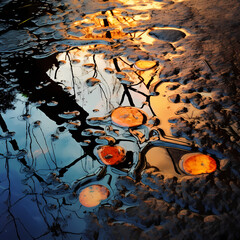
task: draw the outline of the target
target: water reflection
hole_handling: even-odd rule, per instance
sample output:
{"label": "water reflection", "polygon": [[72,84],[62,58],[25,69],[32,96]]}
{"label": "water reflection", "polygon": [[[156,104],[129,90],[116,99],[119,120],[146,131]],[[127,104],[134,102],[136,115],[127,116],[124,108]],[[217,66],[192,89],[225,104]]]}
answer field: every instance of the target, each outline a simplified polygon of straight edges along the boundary
{"label": "water reflection", "polygon": [[141,0],[131,0],[126,2],[123,0],[119,0],[120,2],[125,3],[126,3],[126,5],[129,9],[138,10],[143,10],[158,9],[162,8],[162,7],[167,4],[163,1],[157,1]]}
{"label": "water reflection", "polygon": [[[150,28],[144,24],[152,17],[147,10],[154,8],[161,8],[164,3],[148,1],[128,1],[126,6],[125,2],[101,1],[101,5],[94,6],[100,1],[69,1],[65,2],[53,1],[51,11],[33,19],[22,19],[20,26],[28,23],[30,27],[22,30],[9,30],[0,35],[0,41],[4,42],[0,49],[3,56],[1,67],[4,71],[0,77],[1,97],[0,134],[0,196],[6,204],[1,204],[0,209],[1,221],[0,236],[7,239],[47,239],[67,236],[73,239],[79,239],[85,227],[85,212],[97,211],[100,204],[114,205],[114,201],[120,199],[116,186],[119,176],[128,176],[137,181],[141,181],[141,172],[145,167],[153,166],[167,172],[171,165],[171,173],[177,175],[183,174],[178,167],[179,155],[195,149],[192,144],[170,136],[168,128],[163,123],[167,118],[162,112],[170,102],[160,101],[165,89],[159,89],[164,85],[159,76],[163,68],[165,58],[179,54],[175,42],[181,41],[179,34],[184,38],[188,36],[178,32],[177,39],[163,39],[161,29],[153,26]],[[161,149],[161,162],[151,156],[153,149]],[[156,44],[165,50],[149,51]],[[19,33],[17,40],[12,38]],[[97,201],[90,202],[89,198]],[[126,204],[123,208],[131,206]],[[149,34],[152,30],[153,37]],[[12,39],[7,43],[8,38]]]}
{"label": "water reflection", "polygon": [[[158,130],[159,120],[153,116],[149,101],[151,94],[149,89],[154,78],[159,70],[159,66],[146,71],[135,69],[133,65],[124,58],[111,61],[105,60],[101,54],[93,55],[77,49],[58,56],[48,73],[50,78],[34,66],[30,78],[19,78],[19,84],[25,95],[16,95],[17,102],[14,110],[7,110],[6,114],[2,115],[2,134],[1,149],[7,149],[7,152],[1,152],[1,169],[5,169],[5,173],[0,175],[3,188],[1,194],[9,199],[8,208],[2,208],[2,219],[11,217],[3,226],[1,234],[9,236],[11,229],[15,229],[13,237],[17,235],[43,238],[52,234],[55,236],[74,233],[80,236],[84,225],[83,214],[87,206],[79,204],[79,194],[89,186],[94,184],[106,186],[111,192],[110,196],[101,203],[110,204],[119,197],[115,185],[119,176],[130,176],[135,179],[139,179],[141,170],[146,166],[145,153],[148,149],[150,137],[158,146],[178,146],[162,142],[160,138],[164,137]],[[119,105],[126,106],[133,105],[131,109],[136,109],[140,113],[140,122],[127,128],[120,123],[116,125],[111,123],[119,118],[114,116],[114,111]],[[108,165],[99,159],[98,150],[100,146],[109,146],[122,146],[126,160],[114,166]],[[25,218],[32,224],[41,226],[40,230],[33,232],[24,225]],[[24,203],[35,212],[31,217],[19,210]],[[120,81],[127,76],[133,80],[133,84],[127,84]],[[147,73],[155,73],[147,80],[141,76]],[[15,219],[22,219],[17,228],[13,227]],[[92,77],[99,80],[92,83],[86,82]],[[111,153],[106,153],[104,159],[111,159]],[[192,150],[190,146],[184,144],[182,148]],[[96,211],[97,204],[91,207],[92,211]],[[34,83],[29,84],[29,79],[35,79]],[[80,223],[83,227],[78,229]],[[142,156],[139,154],[144,149]],[[136,117],[136,113],[130,116]],[[10,133],[15,131],[15,135]],[[22,224],[25,228],[21,229]]]}
{"label": "water reflection", "polygon": [[16,90],[16,85],[15,85],[13,80],[12,79],[8,80],[7,78],[2,75],[0,75],[0,110],[1,112],[5,112],[8,109],[13,109],[14,107],[13,102],[15,98]]}
{"label": "water reflection", "polygon": [[90,185],[89,187],[85,188],[80,192],[79,196],[79,200],[82,205],[86,207],[94,207],[100,204],[102,200],[103,200],[107,199],[110,193],[108,189],[105,186],[101,185]]}

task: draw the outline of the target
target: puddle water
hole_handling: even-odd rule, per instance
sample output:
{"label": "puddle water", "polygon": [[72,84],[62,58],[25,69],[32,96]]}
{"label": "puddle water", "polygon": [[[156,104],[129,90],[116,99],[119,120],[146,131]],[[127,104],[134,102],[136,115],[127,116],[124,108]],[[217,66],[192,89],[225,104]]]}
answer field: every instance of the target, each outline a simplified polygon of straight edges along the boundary
{"label": "puddle water", "polygon": [[[200,101],[201,96],[189,98],[189,102],[185,102],[183,97],[174,92],[182,88],[175,83],[166,83],[159,77],[166,61],[186,51],[180,42],[191,35],[187,30],[173,27],[157,27],[150,21],[152,9],[159,9],[168,3],[158,1],[95,1],[41,1],[36,6],[32,3],[26,4],[7,1],[2,5],[4,13],[8,13],[13,6],[15,14],[9,21],[3,17],[0,21],[0,42],[1,66],[0,85],[1,89],[0,118],[0,192],[1,199],[0,212],[1,217],[0,232],[1,239],[48,239],[61,236],[79,239],[85,226],[84,213],[94,211],[102,204],[111,205],[117,197],[118,191],[115,184],[119,176],[129,176],[138,181],[141,180],[141,171],[147,166],[154,166],[164,173],[178,176],[185,174],[178,167],[179,156],[192,151],[193,145],[188,140],[172,137],[171,124],[168,120],[178,114],[198,116],[202,110],[192,106],[196,98]],[[164,46],[170,51],[165,52],[155,48],[155,43],[157,47]],[[187,104],[187,111],[178,108],[184,108]],[[28,13],[32,9],[35,15]],[[180,101],[179,106],[173,103]]]}

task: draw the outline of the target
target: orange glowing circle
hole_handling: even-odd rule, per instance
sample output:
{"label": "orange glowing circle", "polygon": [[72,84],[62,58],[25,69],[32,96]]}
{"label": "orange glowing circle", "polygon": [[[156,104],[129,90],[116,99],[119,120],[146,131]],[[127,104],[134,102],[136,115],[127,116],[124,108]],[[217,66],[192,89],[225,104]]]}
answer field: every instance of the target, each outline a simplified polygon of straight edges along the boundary
{"label": "orange glowing circle", "polygon": [[82,190],[79,195],[79,201],[83,206],[88,207],[94,207],[100,204],[102,200],[103,200],[107,199],[110,194],[109,189],[102,185],[91,185]]}
{"label": "orange glowing circle", "polygon": [[124,148],[123,148],[120,146],[113,146],[105,145],[107,146],[102,146],[98,148],[98,154],[102,162],[107,165],[116,165],[124,161],[125,159],[126,154]]}
{"label": "orange glowing circle", "polygon": [[139,70],[146,71],[144,70],[149,70],[153,68],[157,65],[157,62],[155,61],[144,60],[140,60],[138,61],[134,64],[134,67]]}
{"label": "orange glowing circle", "polygon": [[188,153],[190,154],[186,154],[181,158],[180,163],[180,167],[184,172],[188,174],[195,175],[201,174],[210,173],[215,171],[217,167],[216,161],[211,157],[210,156],[198,153]]}
{"label": "orange glowing circle", "polygon": [[126,127],[134,127],[139,126],[145,123],[147,117],[145,113],[141,110],[137,108],[133,107],[119,107],[114,110],[111,115],[112,122],[119,126]]}

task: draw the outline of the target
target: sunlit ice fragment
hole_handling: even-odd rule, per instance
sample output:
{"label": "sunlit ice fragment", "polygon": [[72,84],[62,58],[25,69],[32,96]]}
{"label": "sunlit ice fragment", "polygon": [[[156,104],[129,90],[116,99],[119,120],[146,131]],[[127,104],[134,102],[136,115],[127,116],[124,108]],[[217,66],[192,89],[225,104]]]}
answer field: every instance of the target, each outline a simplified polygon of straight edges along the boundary
{"label": "sunlit ice fragment", "polygon": [[93,135],[93,131],[90,129],[84,129],[82,132],[82,136],[89,136]]}
{"label": "sunlit ice fragment", "polygon": [[73,88],[69,86],[65,86],[67,87],[64,87],[64,91],[67,92],[71,91],[72,89]]}
{"label": "sunlit ice fragment", "polygon": [[41,124],[41,122],[42,121],[38,120],[33,123],[34,127],[39,127]]}
{"label": "sunlit ice fragment", "polygon": [[37,90],[42,89],[42,86],[40,85],[35,87]]}
{"label": "sunlit ice fragment", "polygon": [[94,68],[95,66],[95,64],[91,63],[86,63],[88,64],[84,64],[83,67],[88,68]]}
{"label": "sunlit ice fragment", "polygon": [[58,102],[54,101],[52,101],[46,104],[49,106],[54,106],[58,105]]}
{"label": "sunlit ice fragment", "polygon": [[76,64],[80,63],[80,59],[72,59],[71,62],[72,64]]}
{"label": "sunlit ice fragment", "polygon": [[123,67],[122,72],[134,72],[136,70],[133,68],[124,68]]}
{"label": "sunlit ice fragment", "polygon": [[71,112],[64,112],[63,114],[59,114],[58,116],[65,119],[71,119],[81,114],[80,113],[79,111],[73,111]]}
{"label": "sunlit ice fragment", "polygon": [[216,161],[211,157],[210,156],[199,153],[189,153],[184,155],[183,155],[179,163],[180,169],[184,172],[191,175],[196,175],[201,174],[210,173],[215,171],[217,167]]}
{"label": "sunlit ice fragment", "polygon": [[66,123],[66,126],[65,124],[66,128],[68,128],[70,130],[77,130],[78,128],[81,124],[82,123],[78,120],[76,121],[68,121],[70,122]]}
{"label": "sunlit ice fragment", "polygon": [[126,76],[128,75],[124,72],[118,72],[117,74],[116,72],[116,77],[120,79],[128,77]]}
{"label": "sunlit ice fragment", "polygon": [[89,140],[85,140],[82,142],[80,142],[80,146],[87,146],[92,142]]}
{"label": "sunlit ice fragment", "polygon": [[93,135],[96,136],[102,136],[106,135],[106,132],[102,130],[98,130],[94,132]]}
{"label": "sunlit ice fragment", "polygon": [[97,143],[103,145],[112,145],[116,143],[116,139],[114,137],[108,136],[101,136],[94,141]]}
{"label": "sunlit ice fragment", "polygon": [[51,134],[51,140],[54,141],[59,139],[59,136],[55,134]]}
{"label": "sunlit ice fragment", "polygon": [[64,60],[59,60],[58,62],[59,66],[66,64],[66,61]]}
{"label": "sunlit ice fragment", "polygon": [[147,116],[145,112],[135,107],[130,107],[126,106],[128,107],[119,107],[114,110],[113,111],[111,115],[111,119],[113,123],[119,126],[126,127],[134,127],[139,126],[145,123],[147,119]]}
{"label": "sunlit ice fragment", "polygon": [[104,68],[105,72],[110,73],[108,74],[113,74],[114,72],[115,71],[111,68],[105,68],[105,70]]}
{"label": "sunlit ice fragment", "polygon": [[93,125],[105,124],[110,123],[110,121],[109,123],[110,118],[109,116],[106,116],[102,117],[96,117],[88,118],[87,121],[88,124]]}
{"label": "sunlit ice fragment", "polygon": [[69,121],[68,124],[70,124],[74,126],[79,127],[81,124],[82,123],[78,120],[74,121]]}
{"label": "sunlit ice fragment", "polygon": [[31,116],[31,115],[26,113],[26,114],[21,115],[18,119],[21,120],[28,120]]}
{"label": "sunlit ice fragment", "polygon": [[144,71],[149,70],[153,68],[157,65],[157,62],[156,61],[144,60],[140,60],[136,62],[135,62],[134,66],[136,69]]}
{"label": "sunlit ice fragment", "polygon": [[42,86],[46,86],[45,87],[51,84],[51,82],[46,82],[42,84],[44,85]]}
{"label": "sunlit ice fragment", "polygon": [[87,80],[86,82],[87,86],[91,87],[101,82],[100,80],[92,77],[92,78],[87,79]]}
{"label": "sunlit ice fragment", "polygon": [[37,108],[38,107],[46,103],[46,101],[44,100],[40,101],[42,100],[40,100],[34,104]]}
{"label": "sunlit ice fragment", "polygon": [[107,199],[110,194],[110,191],[105,186],[101,185],[91,185],[82,190],[79,195],[79,201],[83,206],[88,207],[94,207],[98,206],[101,202],[103,200]]}
{"label": "sunlit ice fragment", "polygon": [[134,81],[128,78],[124,78],[120,79],[120,82],[123,84],[129,85],[134,84]]}

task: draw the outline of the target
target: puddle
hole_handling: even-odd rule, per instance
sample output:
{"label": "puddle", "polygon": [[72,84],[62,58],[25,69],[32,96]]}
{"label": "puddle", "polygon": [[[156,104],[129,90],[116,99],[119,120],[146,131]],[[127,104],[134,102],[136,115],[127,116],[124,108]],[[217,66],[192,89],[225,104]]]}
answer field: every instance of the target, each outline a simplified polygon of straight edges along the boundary
{"label": "puddle", "polygon": [[[153,9],[160,9],[166,5],[165,1],[95,1],[54,1],[34,7],[31,3],[19,7],[26,9],[33,6],[37,14],[25,17],[16,14],[16,21],[8,31],[5,27],[0,33],[1,70],[0,77],[1,90],[0,117],[0,196],[5,205],[0,208],[1,219],[0,236],[4,239],[48,239],[60,236],[79,240],[85,227],[84,214],[97,211],[101,205],[112,206],[119,194],[116,184],[120,176],[127,176],[137,181],[141,181],[141,171],[148,166],[156,167],[164,174],[179,176],[185,173],[178,168],[178,162],[182,153],[191,152],[195,145],[188,139],[173,137],[172,123],[176,123],[175,115],[196,117],[200,115],[203,107],[200,103],[210,96],[205,92],[196,96],[188,94],[184,97],[176,94],[185,89],[175,83],[167,83],[160,77],[167,60],[187,50],[178,43],[192,35],[183,28],[147,26]],[[4,11],[8,11],[8,7],[18,5],[5,0]],[[154,50],[155,45],[162,49],[167,46],[169,52]],[[129,207],[123,204],[122,209]],[[25,206],[33,211],[28,211]]]}

